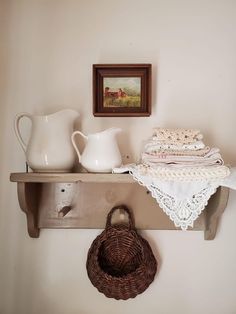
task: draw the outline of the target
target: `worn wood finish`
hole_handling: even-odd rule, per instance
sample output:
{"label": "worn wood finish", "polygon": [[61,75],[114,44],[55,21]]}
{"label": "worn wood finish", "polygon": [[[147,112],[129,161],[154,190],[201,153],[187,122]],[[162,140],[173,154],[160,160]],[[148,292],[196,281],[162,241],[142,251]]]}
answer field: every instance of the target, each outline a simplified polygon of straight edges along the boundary
{"label": "worn wood finish", "polygon": [[[18,181],[18,195],[20,206],[27,216],[28,232],[31,237],[39,237],[39,229],[44,228],[88,228],[102,229],[105,227],[106,217],[110,209],[114,206],[121,204],[125,204],[131,208],[134,212],[136,226],[138,229],[161,230],[177,230],[173,223],[158,205],[156,201],[146,189],[133,180],[131,176],[127,174],[93,174],[89,173],[71,174],[57,174],[21,173],[21,174],[11,174],[11,181]],[[189,230],[203,230],[205,234],[205,239],[210,240],[214,239],[216,233],[219,220],[226,206],[229,192],[228,188],[221,187],[217,191],[211,198],[206,208],[194,224],[194,228],[189,228]],[[71,207],[67,206],[59,210],[55,201],[55,184],[58,182],[73,182],[77,185],[76,194],[72,202]],[[122,211],[115,216],[115,221],[124,220],[124,214]]]}
{"label": "worn wood finish", "polygon": [[205,240],[211,240],[215,238],[216,233],[219,221],[227,205],[229,193],[229,189],[224,187],[220,187],[217,192],[211,198],[207,207],[207,210],[205,214],[206,216],[206,225],[204,235]]}
{"label": "worn wood finish", "polygon": [[29,173],[12,173],[10,176],[10,180],[13,182],[36,182],[40,183],[55,182],[61,183],[68,182],[93,182],[100,183],[104,182],[109,183],[135,183],[132,177],[128,174],[119,174],[103,173],[97,174],[99,173],[38,173],[33,172]]}
{"label": "worn wood finish", "polygon": [[[73,201],[71,210],[61,219],[58,215],[54,198],[54,184],[50,183],[43,184],[42,194],[39,212],[39,228],[71,228],[104,229],[107,214],[112,207],[121,204],[125,204],[131,208],[134,212],[136,226],[138,229],[171,230],[176,230],[174,224],[168,217],[159,207],[156,201],[146,189],[138,184],[123,184],[115,183],[111,184],[103,183],[78,183],[77,193]],[[194,230],[203,230],[204,226],[204,221],[201,216],[196,224]],[[117,221],[124,219],[124,213],[122,211],[118,214],[116,213],[114,218]]]}
{"label": "worn wood finish", "polygon": [[39,183],[27,183],[19,182],[18,185],[18,197],[20,206],[23,212],[25,212],[27,218],[27,222],[28,234],[33,238],[38,238],[39,236],[38,217],[38,213],[39,203],[41,191],[41,184]]}

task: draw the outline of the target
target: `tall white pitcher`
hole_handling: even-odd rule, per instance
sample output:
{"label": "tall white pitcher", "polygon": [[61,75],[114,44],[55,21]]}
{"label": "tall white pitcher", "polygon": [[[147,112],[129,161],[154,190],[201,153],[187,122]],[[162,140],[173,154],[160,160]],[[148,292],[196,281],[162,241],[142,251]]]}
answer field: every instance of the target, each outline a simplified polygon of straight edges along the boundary
{"label": "tall white pitcher", "polygon": [[[73,147],[71,143],[71,133],[72,135],[75,120],[79,115],[79,113],[73,110],[65,109],[49,115],[33,115],[26,113],[20,113],[15,117],[14,124],[15,132],[21,146],[25,153],[27,162],[31,169],[37,172],[69,172],[73,166],[75,161],[75,155]],[[28,144],[25,143],[20,132],[19,123],[22,117],[26,117],[30,119],[32,123],[31,132],[29,139]]]}
{"label": "tall white pitcher", "polygon": [[[94,134],[86,135],[79,131],[75,131],[72,135],[71,139],[78,156],[79,161],[85,169],[91,172],[111,172],[114,167],[118,167],[121,165],[122,161],[121,155],[115,137],[117,133],[121,132],[121,128],[111,128]],[[75,142],[75,137],[77,134],[81,135],[86,141],[86,145],[82,154],[80,152]]]}

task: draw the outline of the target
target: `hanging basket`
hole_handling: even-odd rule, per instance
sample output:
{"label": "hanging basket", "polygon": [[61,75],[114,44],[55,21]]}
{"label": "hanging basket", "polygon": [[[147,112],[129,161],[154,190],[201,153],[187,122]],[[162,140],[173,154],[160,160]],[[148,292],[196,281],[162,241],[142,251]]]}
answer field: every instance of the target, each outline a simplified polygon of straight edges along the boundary
{"label": "hanging basket", "polygon": [[[154,279],[157,268],[157,263],[150,246],[149,243],[138,234],[135,228],[133,216],[128,208],[124,205],[120,205],[112,208],[107,217],[106,228],[93,242],[89,250],[86,264],[88,276],[92,283],[98,290],[109,298],[122,299],[124,300],[135,297],[139,294],[145,291]],[[129,220],[129,224],[111,224],[111,220],[113,213],[118,209],[123,209],[128,214]]]}

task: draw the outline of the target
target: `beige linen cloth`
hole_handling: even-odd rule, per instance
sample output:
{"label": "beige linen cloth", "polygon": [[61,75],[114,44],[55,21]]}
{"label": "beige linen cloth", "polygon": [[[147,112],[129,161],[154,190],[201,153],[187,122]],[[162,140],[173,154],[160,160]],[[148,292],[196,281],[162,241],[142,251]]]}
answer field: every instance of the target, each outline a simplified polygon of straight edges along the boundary
{"label": "beige linen cloth", "polygon": [[210,151],[203,156],[191,155],[175,155],[166,153],[164,154],[152,154],[144,152],[142,155],[142,162],[150,165],[161,164],[161,163],[168,164],[173,164],[187,166],[202,166],[219,165],[223,165],[223,160],[219,152],[219,148],[211,148]]}

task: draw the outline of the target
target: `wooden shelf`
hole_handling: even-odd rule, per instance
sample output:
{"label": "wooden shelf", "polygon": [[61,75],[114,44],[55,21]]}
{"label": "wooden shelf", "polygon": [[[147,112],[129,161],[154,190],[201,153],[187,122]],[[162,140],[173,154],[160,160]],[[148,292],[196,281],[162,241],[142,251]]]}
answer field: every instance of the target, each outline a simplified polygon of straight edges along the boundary
{"label": "wooden shelf", "polygon": [[[39,237],[40,228],[63,228],[104,229],[107,214],[112,207],[121,204],[125,204],[133,210],[137,229],[160,230],[178,230],[169,218],[158,205],[156,201],[144,187],[139,185],[129,174],[104,174],[82,173],[12,173],[9,179],[13,182],[17,182],[18,198],[21,209],[25,212],[27,219],[28,232],[31,237],[35,238]],[[229,193],[229,189],[220,187],[214,195],[210,199],[206,208],[195,222],[193,227],[188,230],[200,230],[204,231],[204,239],[209,240],[214,239],[220,218],[226,207]],[[70,183],[76,185],[76,197],[73,201],[71,208],[67,206],[58,211],[56,206],[55,197],[55,188],[57,183]],[[119,221],[122,216],[118,215],[114,220]]]}
{"label": "wooden shelf", "polygon": [[122,174],[100,173],[102,174],[96,173],[35,173],[31,173],[12,173],[10,176],[10,181],[15,182],[26,182],[47,183],[51,183],[56,182],[60,183],[69,182],[85,182],[90,183],[88,182],[107,183],[136,183],[129,174]]}

